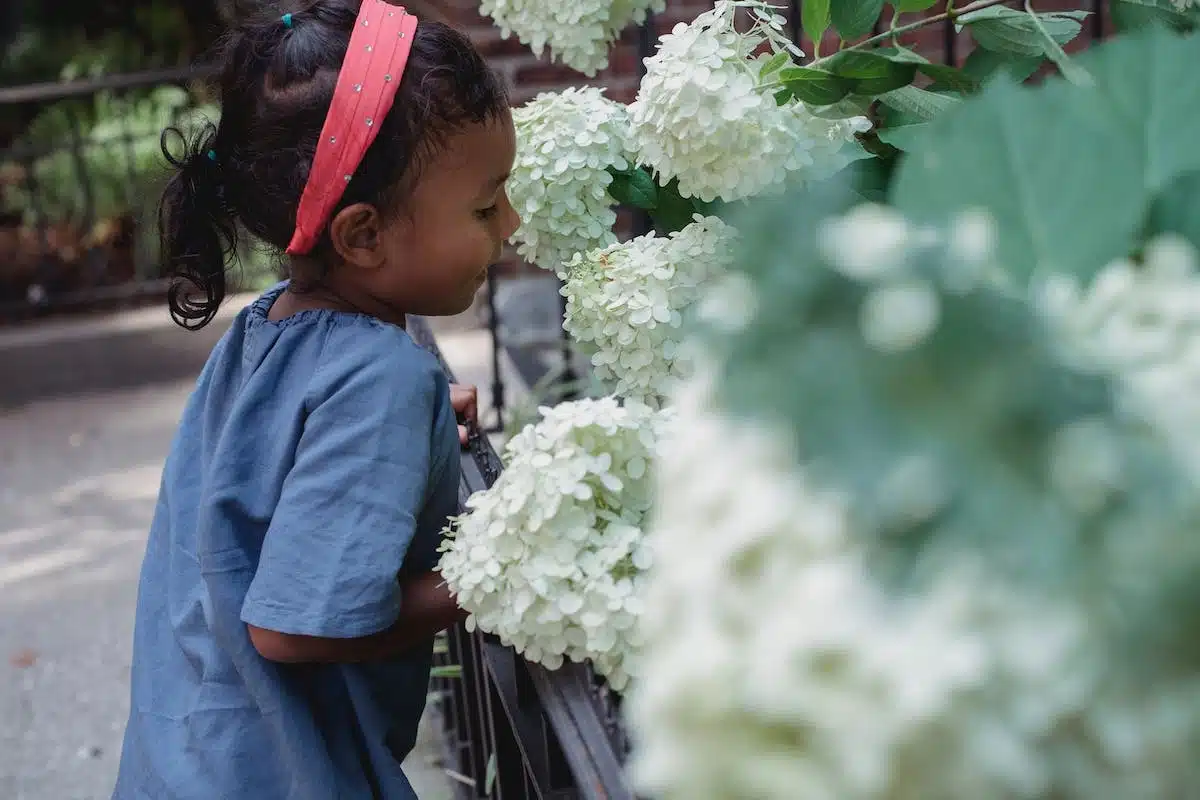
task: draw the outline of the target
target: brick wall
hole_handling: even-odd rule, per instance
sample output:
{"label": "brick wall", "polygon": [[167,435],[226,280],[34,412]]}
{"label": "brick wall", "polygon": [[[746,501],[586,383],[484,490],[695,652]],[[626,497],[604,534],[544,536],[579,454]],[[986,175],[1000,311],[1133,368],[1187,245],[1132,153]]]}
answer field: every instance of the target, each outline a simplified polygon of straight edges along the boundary
{"label": "brick wall", "polygon": [[[555,90],[574,85],[596,85],[606,87],[609,98],[628,103],[635,97],[639,77],[638,44],[639,31],[628,29],[611,53],[608,68],[589,79],[569,68],[550,61],[548,51],[538,58],[515,38],[503,39],[491,20],[478,14],[479,0],[410,0],[409,6],[420,16],[439,19],[468,33],[493,66],[506,79],[514,104],[524,103],[539,92]],[[690,21],[714,4],[704,0],[667,0],[667,10],[654,18],[657,34],[668,32],[677,23]],[[905,40],[932,60],[941,61],[946,47],[945,26],[934,25],[906,35]],[[1081,7],[1081,0],[1038,0],[1037,11],[1076,10]],[[956,55],[959,63],[968,55],[971,41],[968,33],[956,35]],[[502,269],[504,273],[527,270],[511,253]],[[823,44],[823,52],[832,52],[837,40],[831,32]],[[1086,31],[1069,49],[1074,50],[1086,45],[1089,38]],[[619,223],[619,229],[628,233],[632,221],[625,215]],[[815,51],[810,41],[804,41],[800,45],[809,56]],[[940,3],[932,11],[936,12],[944,5]]]}

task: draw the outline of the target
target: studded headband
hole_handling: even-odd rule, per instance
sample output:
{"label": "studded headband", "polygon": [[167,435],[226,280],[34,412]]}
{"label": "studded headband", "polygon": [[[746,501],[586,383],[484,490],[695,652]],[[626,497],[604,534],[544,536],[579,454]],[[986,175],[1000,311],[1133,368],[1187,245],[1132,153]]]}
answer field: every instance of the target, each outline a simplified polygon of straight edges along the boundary
{"label": "studded headband", "polygon": [[311,251],[378,131],[378,126],[392,107],[410,52],[418,20],[401,7],[379,0],[363,0],[318,144],[309,176],[298,207],[296,229],[287,250],[288,254],[301,255]]}

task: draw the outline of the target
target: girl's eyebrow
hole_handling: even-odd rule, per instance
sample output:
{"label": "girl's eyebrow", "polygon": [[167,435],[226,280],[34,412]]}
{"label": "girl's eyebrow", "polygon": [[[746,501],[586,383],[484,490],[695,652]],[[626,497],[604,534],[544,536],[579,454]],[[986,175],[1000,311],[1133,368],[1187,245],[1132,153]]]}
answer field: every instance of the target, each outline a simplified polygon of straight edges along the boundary
{"label": "girl's eyebrow", "polygon": [[504,173],[504,174],[490,180],[484,187],[479,196],[485,197],[489,196],[499,189],[510,177],[510,173]]}

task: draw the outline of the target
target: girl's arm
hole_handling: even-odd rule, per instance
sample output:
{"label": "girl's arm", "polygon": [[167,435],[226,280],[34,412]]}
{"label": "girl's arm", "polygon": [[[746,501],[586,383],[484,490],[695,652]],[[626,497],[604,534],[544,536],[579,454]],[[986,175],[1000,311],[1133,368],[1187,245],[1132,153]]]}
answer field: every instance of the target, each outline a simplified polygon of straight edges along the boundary
{"label": "girl's arm", "polygon": [[464,619],[467,615],[459,606],[439,573],[426,572],[407,579],[401,584],[402,598],[400,615],[394,624],[385,631],[365,637],[349,639],[315,637],[282,633],[247,625],[251,641],[258,652],[265,659],[280,663],[348,663],[385,660],[397,657]]}

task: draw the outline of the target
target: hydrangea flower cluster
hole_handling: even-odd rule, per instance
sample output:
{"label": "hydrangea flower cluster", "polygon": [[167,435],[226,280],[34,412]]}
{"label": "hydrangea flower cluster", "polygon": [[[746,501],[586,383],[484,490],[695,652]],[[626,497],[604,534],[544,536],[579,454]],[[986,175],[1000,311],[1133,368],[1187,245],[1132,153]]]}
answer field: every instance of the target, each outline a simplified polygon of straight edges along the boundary
{"label": "hydrangea flower cluster", "polygon": [[604,97],[600,88],[573,88],[542,94],[512,112],[519,147],[508,185],[509,198],[523,221],[513,238],[522,257],[543,268],[556,271],[576,254],[616,242],[614,202],[607,190],[613,179],[607,168],[625,169],[629,166],[629,131],[627,107]]}
{"label": "hydrangea flower cluster", "polygon": [[643,539],[643,521],[651,502],[651,467],[671,416],[638,404],[622,404],[611,398],[578,400],[539,410],[543,418],[510,440],[505,449],[506,468],[493,487],[468,499],[468,513],[452,522],[439,567],[462,607],[471,613],[467,625],[494,634],[529,660],[556,670],[566,658],[578,662],[589,660],[617,692],[626,686],[640,640],[638,620],[642,612],[641,574],[652,562]]}
{"label": "hydrangea flower cluster", "polygon": [[[989,277],[986,224],[969,217],[945,234],[919,229],[883,209],[867,208],[823,226],[791,233],[753,273],[719,285],[704,303],[716,327],[692,346],[710,355],[672,395],[680,432],[661,448],[655,509],[647,534],[655,565],[646,575],[641,671],[625,705],[639,741],[632,768],[640,791],[662,799],[905,800],[966,797],[1114,800],[1187,796],[1200,774],[1200,658],[1189,644],[1196,619],[1189,588],[1200,577],[1199,508],[1192,483],[1110,403],[1104,380],[1079,373],[1059,359],[1054,330],[1040,327],[1036,309]],[[871,293],[916,279],[936,302],[937,314],[913,313],[897,335],[875,340],[862,312]],[[1021,425],[1004,427],[1004,418],[1020,414]]]}
{"label": "hydrangea flower cluster", "polygon": [[560,274],[567,303],[564,328],[591,359],[596,378],[617,395],[659,408],[671,384],[689,374],[689,361],[679,351],[683,321],[706,284],[723,273],[732,262],[737,231],[718,218],[698,216],[682,230],[664,238],[651,234],[575,257]]}
{"label": "hydrangea flower cluster", "polygon": [[1124,387],[1127,407],[1157,427],[1191,465],[1200,470],[1200,274],[1196,250],[1186,240],[1172,236],[1158,239],[1145,248],[1141,265],[1122,260],[1106,267],[1085,287],[1072,275],[1051,275],[1034,290],[1041,308],[1051,316],[1082,365],[1097,367],[1118,377]]}
{"label": "hydrangea flower cluster", "polygon": [[480,12],[492,18],[506,39],[513,33],[538,56],[549,46],[552,57],[590,77],[607,65],[609,49],[624,28],[644,23],[648,11],[661,12],[665,7],[665,0],[572,0],[568,3],[551,0],[481,0]]}
{"label": "hydrangea flower cluster", "polygon": [[[759,76],[765,57],[753,55],[766,42],[775,50],[801,55],[783,33],[783,21],[766,3],[720,1],[713,10],[700,15],[690,24],[681,23],[660,39],[657,53],[646,61],[647,71],[630,111],[636,151],[641,162],[656,171],[663,182],[677,178],[680,194],[708,202],[719,198],[730,202],[777,189],[788,179],[821,178],[847,163],[843,149],[856,133],[871,128],[865,117],[836,120],[819,118],[800,102],[778,106],[771,92],[759,88],[766,81],[774,80],[775,71]],[[735,28],[735,15],[741,7],[750,7],[754,24],[744,33]]]}

